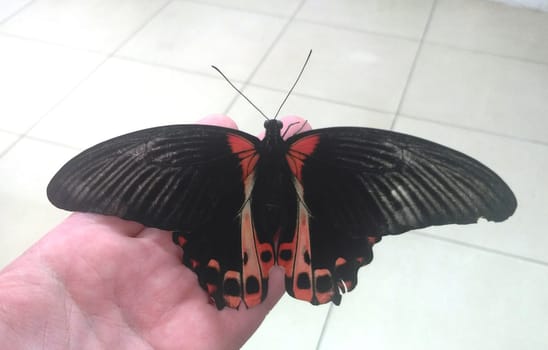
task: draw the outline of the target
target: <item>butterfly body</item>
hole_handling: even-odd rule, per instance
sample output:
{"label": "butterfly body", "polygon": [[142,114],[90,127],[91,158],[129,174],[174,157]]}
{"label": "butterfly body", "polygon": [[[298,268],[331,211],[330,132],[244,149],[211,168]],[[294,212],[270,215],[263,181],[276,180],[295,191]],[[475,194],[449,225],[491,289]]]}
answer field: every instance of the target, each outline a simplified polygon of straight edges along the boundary
{"label": "butterfly body", "polygon": [[238,130],[204,125],[174,125],[142,130],[106,141],[83,152],[65,165],[54,177],[47,188],[50,202],[63,209],[114,215],[150,226],[173,231],[174,242],[183,248],[183,263],[197,274],[199,282],[219,307],[255,306],[267,296],[268,271],[276,264],[284,268],[286,289],[290,295],[313,304],[340,303],[342,294],[356,287],[358,269],[373,260],[372,246],[384,236],[433,225],[474,223],[481,217],[494,221],[503,221],[515,211],[517,201],[508,186],[493,172],[477,161],[461,153],[435,143],[411,136],[384,130],[344,127],[311,130],[284,139],[281,122],[274,119],[265,122],[265,136],[262,140]]}

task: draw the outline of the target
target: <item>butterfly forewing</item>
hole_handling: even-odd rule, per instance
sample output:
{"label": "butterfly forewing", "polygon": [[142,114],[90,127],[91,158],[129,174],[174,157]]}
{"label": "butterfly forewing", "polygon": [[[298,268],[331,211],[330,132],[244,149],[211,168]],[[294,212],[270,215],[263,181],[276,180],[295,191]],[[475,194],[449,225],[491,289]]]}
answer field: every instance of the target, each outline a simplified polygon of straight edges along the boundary
{"label": "butterfly forewing", "polygon": [[143,130],[114,138],[84,151],[62,167],[48,185],[48,198],[55,205],[66,210],[92,212],[117,216],[158,228],[170,230],[192,229],[216,218],[219,211],[237,213],[243,203],[244,193],[239,156],[233,153],[227,141],[228,134],[246,137],[252,142],[259,142],[253,137],[235,130],[212,126],[194,125],[174,125]]}
{"label": "butterfly forewing", "polygon": [[[257,265],[267,271],[268,265],[253,259],[255,248],[265,250],[266,246],[255,246],[254,233],[249,210],[242,207],[252,187],[253,171],[257,158],[254,146],[260,141],[252,136],[235,130],[212,126],[196,125],[176,125],[143,130],[118,137],[99,144],[83,152],[70,161],[57,173],[48,186],[48,199],[58,207],[73,211],[94,212],[140,222],[148,226],[175,231],[173,240],[184,248],[184,263],[196,272],[201,286],[210,293],[219,308],[226,306],[238,307],[242,298],[252,305],[262,301],[266,293],[266,281],[258,271]],[[246,247],[251,250],[245,260],[247,268],[243,269],[243,251]],[[273,257],[272,241],[270,241],[271,253]]]}
{"label": "butterfly forewing", "polygon": [[311,135],[319,135],[319,141],[314,151],[306,160],[302,169],[302,181],[304,188],[304,200],[313,217],[341,228],[351,235],[369,235],[376,236],[399,233],[432,225],[473,223],[482,218],[492,221],[501,221],[512,215],[516,207],[516,200],[511,190],[495,173],[479,162],[461,153],[430,141],[407,135],[383,130],[363,128],[329,128],[317,130],[295,136],[287,142],[296,142]]}
{"label": "butterfly forewing", "polygon": [[[516,205],[515,197],[506,184],[493,172],[477,161],[461,153],[435,143],[411,136],[388,131],[364,128],[330,128],[310,131],[289,138],[288,162],[301,189],[302,205],[307,211],[306,221],[301,221],[300,230],[309,234],[310,251],[296,250],[293,265],[286,266],[286,272],[291,275],[300,255],[309,254],[312,269],[309,287],[313,296],[311,302],[318,303],[332,301],[338,304],[341,292],[353,289],[357,282],[357,269],[373,260],[372,247],[384,235],[395,234],[432,225],[474,223],[481,217],[494,221],[504,220],[514,212]],[[287,285],[291,295],[298,295],[297,283]],[[298,280],[299,276],[291,276],[293,280]]]}

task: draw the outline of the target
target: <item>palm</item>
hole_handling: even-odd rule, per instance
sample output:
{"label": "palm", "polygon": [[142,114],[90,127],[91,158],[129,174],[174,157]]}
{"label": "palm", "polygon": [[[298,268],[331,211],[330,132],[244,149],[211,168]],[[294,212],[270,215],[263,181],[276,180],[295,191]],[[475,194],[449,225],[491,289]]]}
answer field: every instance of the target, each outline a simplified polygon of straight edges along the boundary
{"label": "palm", "polygon": [[180,249],[172,243],[169,232],[146,228],[139,224],[112,217],[89,214],[74,214],[50,233],[14,264],[20,269],[22,264],[36,267],[33,257],[40,257],[42,275],[35,275],[30,283],[52,288],[52,293],[45,293],[39,297],[49,309],[48,314],[52,320],[60,321],[59,325],[50,324],[49,327],[62,327],[70,323],[70,337],[74,336],[74,329],[82,328],[77,334],[85,337],[87,345],[91,347],[119,348],[119,347],[167,349],[209,349],[236,348],[242,345],[258,326],[268,311],[283,293],[282,276],[273,276],[267,301],[253,309],[228,310],[219,311],[207,301],[207,295],[199,286],[194,274],[180,263]]}

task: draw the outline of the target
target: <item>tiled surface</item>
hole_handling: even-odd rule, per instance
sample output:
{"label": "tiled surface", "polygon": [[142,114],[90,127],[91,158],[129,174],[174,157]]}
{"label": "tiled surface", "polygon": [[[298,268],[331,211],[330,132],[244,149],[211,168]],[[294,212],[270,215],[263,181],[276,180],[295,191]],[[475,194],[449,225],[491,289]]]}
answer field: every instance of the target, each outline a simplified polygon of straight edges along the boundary
{"label": "tiled surface", "polygon": [[154,125],[188,122],[212,113],[229,112],[244,130],[259,133],[264,119],[208,67],[217,64],[268,115],[274,114],[310,48],[314,50],[310,64],[281,114],[302,114],[315,127],[355,125],[396,129],[449,145],[474,156],[498,172],[514,190],[520,204],[515,215],[504,223],[441,227],[384,239],[375,249],[375,263],[361,270],[358,289],[344,296],[341,307],[314,307],[285,297],[244,348],[249,349],[297,348],[302,349],[364,348],[373,349],[544,349],[548,347],[548,239],[544,229],[548,210],[548,186],[544,183],[548,165],[548,60],[546,39],[548,14],[479,0],[356,1],[286,0],[273,3],[238,0],[231,1],[137,0],[27,1],[7,0],[0,2],[0,265],[5,265],[67,214],[46,203],[45,188],[54,171],[79,150],[111,136]]}
{"label": "tiled surface", "polygon": [[548,63],[548,40],[545,39],[548,32],[548,13],[523,9],[517,10],[504,4],[481,0],[439,0],[426,39],[429,42],[441,43],[461,48],[480,51],[495,54]]}
{"label": "tiled surface", "polygon": [[0,109],[0,117],[2,121],[0,128],[19,133],[24,133],[54,106],[101,62],[105,58],[100,55],[13,37],[1,35],[0,30],[0,94],[1,98]]}
{"label": "tiled surface", "polygon": [[204,0],[199,3],[211,4],[251,12],[261,12],[267,14],[283,16],[290,16],[299,7],[302,2],[301,0],[278,0],[274,2],[247,0]]}
{"label": "tiled surface", "polygon": [[18,14],[0,26],[0,31],[14,34],[33,39],[74,47],[109,53],[117,47],[155,14],[169,0],[121,0],[117,1],[101,0],[72,1],[68,0],[35,0]]}
{"label": "tiled surface", "polygon": [[10,147],[18,140],[20,136],[16,134],[3,131],[0,131],[0,154],[2,154],[7,151],[9,147]]}
{"label": "tiled surface", "polygon": [[80,148],[84,148],[101,141],[133,130],[162,125],[191,122],[204,115],[222,112],[236,94],[223,80],[168,69],[136,62],[113,58],[100,67],[91,77],[84,82],[60,105],[43,119],[29,134],[33,136]]}
{"label": "tiled surface", "polygon": [[391,237],[375,248],[375,264],[364,268],[360,275],[358,290],[343,298],[343,304],[332,312],[319,349],[365,348],[370,349],[487,349],[491,350],[508,349],[542,349],[547,347],[548,316],[545,311],[548,306],[548,276],[545,266],[530,263],[408,233],[407,237]]}
{"label": "tiled surface", "polygon": [[526,62],[479,53],[459,50],[436,45],[425,44],[420,55],[413,78],[410,83],[401,110],[402,114],[479,129],[496,133],[548,143],[548,133],[545,128],[540,127],[546,120],[548,113],[548,65]]}
{"label": "tiled surface", "polygon": [[329,309],[329,305],[324,305],[316,307],[311,306],[292,298],[286,294],[269,314],[261,326],[242,348],[246,350],[265,349],[288,349],[311,350],[316,349],[318,341],[321,335],[323,326],[326,320]]}
{"label": "tiled surface", "polygon": [[62,164],[76,154],[75,150],[57,146],[26,138],[19,142],[0,159],[0,196],[1,200],[0,209],[0,265],[4,266],[21,253],[64,218],[68,214],[51,206],[46,197],[45,189],[49,180]]}
{"label": "tiled surface", "polygon": [[430,0],[409,0],[375,1],[349,0],[342,2],[327,0],[316,0],[314,1],[306,1],[297,15],[297,19],[340,27],[417,39],[421,38],[423,32],[434,1]]}
{"label": "tiled surface", "polygon": [[0,23],[4,21],[21,10],[24,6],[24,5],[28,4],[32,1],[30,0],[3,0],[0,4]]}
{"label": "tiled surface", "polygon": [[252,68],[258,65],[262,57],[280,31],[287,20],[283,18],[254,13],[247,13],[243,18],[241,11],[223,7],[205,5],[193,2],[175,1],[168,6],[140,32],[120,50],[120,55],[138,59],[218,76],[216,72],[209,66],[214,63],[220,67],[234,79],[244,80]]}
{"label": "tiled surface", "polygon": [[313,49],[313,57],[295,91],[312,96],[380,110],[387,112],[395,112],[405,84],[412,61],[418,46],[416,41],[325,26],[297,21],[290,26],[261,66],[251,83],[286,90],[290,87],[306,55],[308,49]]}

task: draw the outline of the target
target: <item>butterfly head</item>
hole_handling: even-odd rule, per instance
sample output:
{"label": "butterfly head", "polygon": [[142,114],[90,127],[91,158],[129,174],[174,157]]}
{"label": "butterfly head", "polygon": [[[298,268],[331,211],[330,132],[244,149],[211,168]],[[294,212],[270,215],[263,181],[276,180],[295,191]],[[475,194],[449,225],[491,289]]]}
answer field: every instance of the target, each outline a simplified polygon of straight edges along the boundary
{"label": "butterfly head", "polygon": [[279,144],[282,139],[281,131],[283,127],[282,121],[275,119],[269,119],[264,122],[265,134],[263,141],[267,144]]}
{"label": "butterfly head", "polygon": [[282,121],[275,119],[269,119],[264,122],[264,128],[267,130],[274,130],[278,132],[279,133],[283,127],[283,125]]}

